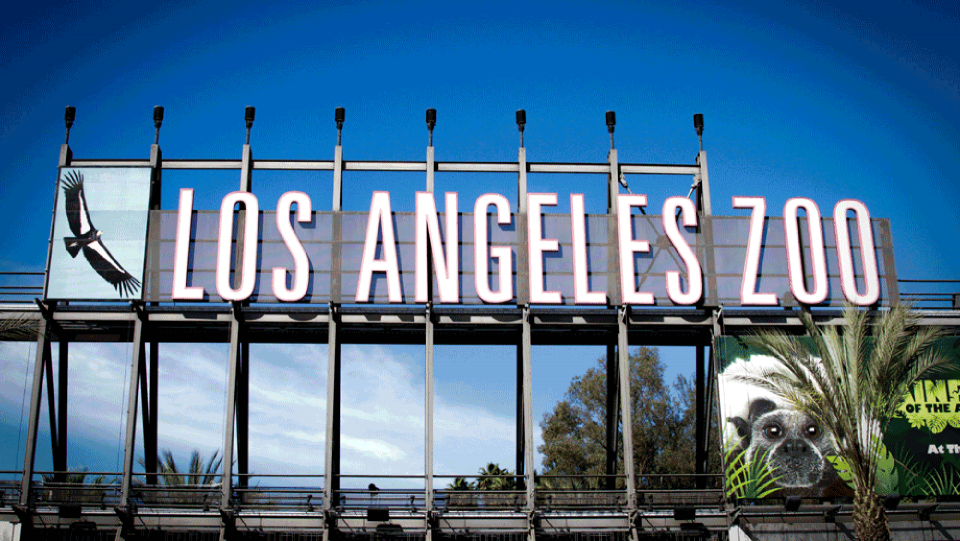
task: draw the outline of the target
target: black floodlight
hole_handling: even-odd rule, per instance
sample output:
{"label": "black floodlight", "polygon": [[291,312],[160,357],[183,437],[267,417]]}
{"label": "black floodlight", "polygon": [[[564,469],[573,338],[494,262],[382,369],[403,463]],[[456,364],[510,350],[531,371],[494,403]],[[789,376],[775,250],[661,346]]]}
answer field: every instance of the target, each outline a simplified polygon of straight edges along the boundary
{"label": "black floodlight", "polygon": [[158,144],[159,140],[159,133],[164,117],[164,110],[163,106],[154,106],[153,118],[155,126],[155,138],[154,145]]}
{"label": "black floodlight", "polygon": [[901,500],[901,495],[898,493],[892,493],[884,496],[884,506],[886,510],[896,510],[898,507]]}
{"label": "black floodlight", "polygon": [[682,506],[673,509],[673,516],[674,520],[679,521],[690,521],[696,519],[696,508],[691,506]]}
{"label": "black floodlight", "polygon": [[247,106],[245,109],[246,135],[246,144],[249,144],[250,136],[250,131],[254,122],[255,118],[255,107],[251,106]]}
{"label": "black floodlight", "polygon": [[825,523],[836,523],[836,518],[842,506],[836,505],[825,510],[823,515]]}
{"label": "black floodlight", "polygon": [[525,126],[526,121],[526,117],[525,110],[521,109],[516,111],[516,121],[520,134],[520,143],[521,149],[524,145],[523,140],[523,134]]}
{"label": "black floodlight", "polygon": [[698,113],[694,115],[694,124],[696,132],[698,137],[700,149],[702,152],[703,148],[702,137],[704,125],[704,120],[703,115]]}
{"label": "black floodlight", "polygon": [[429,132],[429,146],[433,146],[432,143],[432,133],[436,123],[436,110],[432,108],[426,109],[426,122]]}
{"label": "black floodlight", "polygon": [[337,146],[341,146],[341,132],[343,124],[345,120],[345,109],[342,107],[337,107],[335,110],[335,120],[337,128]]}
{"label": "black floodlight", "polygon": [[615,148],[614,147],[614,132],[616,121],[616,115],[614,111],[606,111],[606,122],[610,136],[611,149]]}
{"label": "black floodlight", "polygon": [[65,144],[69,143],[70,130],[75,120],[76,108],[72,106],[67,106],[65,110],[65,116],[64,116],[66,131],[65,140]]}
{"label": "black floodlight", "polygon": [[801,497],[797,496],[787,496],[784,501],[784,509],[789,512],[796,512],[800,509],[801,503]]}

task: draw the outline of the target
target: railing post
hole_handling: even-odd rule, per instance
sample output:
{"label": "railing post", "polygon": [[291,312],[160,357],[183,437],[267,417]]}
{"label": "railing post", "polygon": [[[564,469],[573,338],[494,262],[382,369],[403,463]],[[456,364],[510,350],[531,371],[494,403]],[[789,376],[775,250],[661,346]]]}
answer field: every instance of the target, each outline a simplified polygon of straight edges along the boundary
{"label": "railing post", "polygon": [[128,507],[131,491],[135,449],[135,437],[137,422],[140,374],[143,356],[145,351],[144,342],[144,320],[146,316],[140,307],[134,304],[134,308],[137,316],[134,321],[133,351],[128,391],[128,397],[124,459],[124,464],[122,476],[120,506],[124,508]]}

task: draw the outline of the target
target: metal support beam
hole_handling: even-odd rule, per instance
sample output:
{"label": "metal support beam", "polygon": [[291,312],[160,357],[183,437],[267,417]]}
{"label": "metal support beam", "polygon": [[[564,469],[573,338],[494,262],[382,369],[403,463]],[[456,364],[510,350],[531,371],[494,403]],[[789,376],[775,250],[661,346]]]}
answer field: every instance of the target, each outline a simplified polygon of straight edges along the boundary
{"label": "metal support beam", "polygon": [[30,497],[34,467],[39,420],[44,366],[44,356],[49,352],[50,344],[50,322],[44,318],[39,321],[37,339],[30,407],[30,415],[28,423],[28,430],[24,460],[23,475],[21,481],[21,493],[19,505],[27,508],[31,502]]}
{"label": "metal support beam", "polygon": [[617,368],[616,345],[608,344],[606,350],[606,417],[605,421],[606,427],[606,453],[605,472],[606,476],[604,485],[607,490],[614,490],[616,485],[617,457],[617,445],[619,410],[618,405],[618,385]]}
{"label": "metal support beam", "polygon": [[234,458],[234,444],[237,395],[237,382],[243,341],[239,310],[239,306],[235,303],[230,313],[231,322],[230,331],[230,349],[228,361],[229,366],[227,386],[227,402],[225,406],[224,439],[222,457],[223,473],[222,477],[220,509],[225,510],[230,508],[233,498],[233,483],[232,474]]}
{"label": "metal support beam", "polygon": [[527,179],[526,175],[527,171],[526,152],[525,148],[521,147],[518,154],[518,164],[519,168],[518,179],[518,199],[516,219],[517,243],[518,243],[517,256],[516,296],[518,305],[523,306],[529,304],[529,270],[528,251],[524,248],[527,244]]}
{"label": "metal support beam", "polygon": [[44,352],[44,372],[46,381],[48,414],[50,427],[50,433],[52,456],[54,468],[56,471],[59,464],[60,455],[59,432],[57,425],[57,415],[56,400],[53,376],[52,356],[49,341]]}
{"label": "metal support beam", "polygon": [[535,541],[535,535],[532,523],[533,515],[536,509],[534,449],[533,432],[532,393],[531,317],[529,304],[523,307],[521,349],[522,347],[523,395],[524,453],[525,457],[526,509],[529,520],[527,541]]}
{"label": "metal support beam", "polygon": [[524,350],[522,344],[518,344],[516,350],[516,401],[515,424],[516,428],[515,437],[515,473],[518,483],[518,490],[525,490],[526,485],[525,478],[525,448],[524,395],[525,390],[524,383]]}
{"label": "metal support beam", "polygon": [[[324,491],[323,509],[328,515],[336,507],[339,499],[340,471],[340,433],[341,381],[341,345],[338,333],[339,323],[338,307],[331,303],[328,314],[328,356],[327,379],[326,416]],[[330,541],[332,537],[329,523],[324,520],[323,541]]]}
{"label": "metal support beam", "polygon": [[618,311],[618,359],[620,400],[624,454],[624,471],[626,478],[627,511],[632,515],[637,510],[636,489],[636,483],[633,446],[632,425],[632,417],[630,379],[630,363],[628,347],[627,306],[619,306]]}
{"label": "metal support beam", "polygon": [[[695,386],[695,474],[702,474],[706,472],[706,456],[707,451],[705,437],[706,416],[710,410],[705,400],[704,391],[705,384],[704,345],[696,345]],[[705,488],[705,479],[697,477],[697,488]]]}
{"label": "metal support beam", "polygon": [[[58,428],[58,452],[54,462],[54,471],[66,472],[68,468],[68,438],[67,434],[68,420],[68,393],[69,385],[68,370],[69,343],[62,338],[58,345],[58,355],[59,359],[57,392],[59,421]],[[62,481],[66,481],[66,473],[61,473],[57,478]]]}
{"label": "metal support beam", "polygon": [[434,422],[434,326],[431,303],[427,303],[426,308],[425,384],[425,508],[425,523],[426,541],[431,541],[433,532],[430,526],[430,515],[433,508],[434,491],[433,486],[433,458],[434,438],[433,434]]}
{"label": "metal support beam", "polygon": [[149,424],[145,424],[143,428],[144,438],[145,470],[148,474],[146,478],[147,484],[154,485],[158,484],[158,477],[154,475],[158,470],[158,395],[159,345],[156,340],[151,340],[149,350],[149,365],[148,392],[144,398],[144,404],[149,406]]}
{"label": "metal support beam", "polygon": [[[608,154],[609,171],[608,176],[608,191],[607,212],[609,216],[607,230],[608,256],[608,276],[615,277],[619,276],[619,246],[617,241],[618,233],[616,216],[617,210],[617,200],[619,193],[619,167],[616,149],[611,148]],[[621,304],[620,279],[610,279],[608,283],[608,305],[617,306]]]}
{"label": "metal support beam", "polygon": [[247,488],[249,479],[249,380],[250,372],[249,343],[242,340],[240,346],[240,356],[238,360],[237,397],[236,409],[237,413],[237,466],[238,478],[237,482],[240,488]]}
{"label": "metal support beam", "polygon": [[126,508],[128,505],[131,492],[135,449],[135,439],[137,423],[138,397],[138,386],[140,379],[140,369],[143,364],[142,359],[145,351],[144,342],[144,318],[142,312],[138,312],[138,316],[134,322],[133,351],[128,391],[128,398],[124,460],[121,488],[121,495],[120,506]]}

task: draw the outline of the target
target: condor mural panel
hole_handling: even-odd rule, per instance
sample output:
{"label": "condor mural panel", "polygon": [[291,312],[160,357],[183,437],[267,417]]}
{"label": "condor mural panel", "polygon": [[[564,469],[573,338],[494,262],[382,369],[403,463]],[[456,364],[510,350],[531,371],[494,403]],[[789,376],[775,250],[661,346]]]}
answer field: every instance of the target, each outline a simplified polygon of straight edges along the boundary
{"label": "condor mural panel", "polygon": [[151,169],[147,168],[85,168],[62,168],[58,182],[55,213],[45,297],[49,299],[76,300],[128,300],[141,298],[146,241]]}
{"label": "condor mural panel", "polygon": [[[775,365],[773,360],[734,337],[718,338],[718,351],[721,369],[719,384],[727,489],[731,497],[750,499],[794,495],[814,497],[852,496],[853,490],[845,475],[845,463],[836,456],[833,437],[808,416],[794,409],[766,390],[738,380],[737,375],[756,375]],[[952,337],[940,341],[938,347],[953,361],[951,367],[917,383],[888,424],[884,433],[876,485],[878,493],[921,497],[960,496],[960,338]]]}

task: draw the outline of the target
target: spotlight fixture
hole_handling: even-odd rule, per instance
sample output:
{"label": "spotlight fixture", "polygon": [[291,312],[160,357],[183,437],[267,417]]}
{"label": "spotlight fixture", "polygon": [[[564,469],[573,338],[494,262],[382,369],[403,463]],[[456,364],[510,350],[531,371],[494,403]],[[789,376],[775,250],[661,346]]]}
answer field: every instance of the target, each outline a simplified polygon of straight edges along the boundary
{"label": "spotlight fixture", "polygon": [[612,150],[614,147],[614,132],[616,121],[616,115],[614,111],[606,111],[606,123],[610,137],[610,144]]}
{"label": "spotlight fixture", "polygon": [[345,118],[345,109],[342,107],[337,107],[335,110],[335,120],[337,128],[337,146],[341,146],[341,134],[342,128]]}
{"label": "spotlight fixture", "polygon": [[836,505],[825,510],[823,515],[825,523],[836,523],[836,518],[842,506]]}
{"label": "spotlight fixture", "polygon": [[795,512],[799,511],[801,504],[801,497],[797,496],[787,496],[784,501],[784,509],[789,512]]}
{"label": "spotlight fixture", "polygon": [[153,116],[156,131],[154,144],[158,144],[159,138],[159,133],[164,117],[164,107],[159,105],[154,107]]}
{"label": "spotlight fixture", "polygon": [[520,143],[521,149],[524,145],[523,140],[523,134],[526,121],[526,117],[525,110],[520,109],[516,111],[516,121],[520,134]]}
{"label": "spotlight fixture", "polygon": [[436,109],[430,108],[426,110],[426,122],[429,132],[429,146],[433,147],[432,140],[432,133],[436,123]]}
{"label": "spotlight fixture", "polygon": [[901,500],[901,495],[898,493],[892,493],[884,496],[884,505],[885,509],[890,510],[896,510],[898,507]]}
{"label": "spotlight fixture", "polygon": [[249,144],[250,136],[250,131],[254,122],[255,118],[255,107],[251,106],[247,106],[245,109],[245,113],[246,131],[247,129],[246,138],[246,144],[250,145]]}
{"label": "spotlight fixture", "polygon": [[65,140],[65,144],[69,144],[69,137],[71,128],[74,123],[76,112],[76,108],[73,106],[67,106],[65,110],[64,120],[65,120],[66,131]]}
{"label": "spotlight fixture", "polygon": [[703,114],[694,114],[694,124],[695,128],[699,141],[700,150],[703,151],[702,138],[703,131],[704,125],[704,121]]}
{"label": "spotlight fixture", "polygon": [[935,503],[918,510],[918,518],[920,521],[929,522],[931,521],[932,514],[939,508],[939,504]]}

